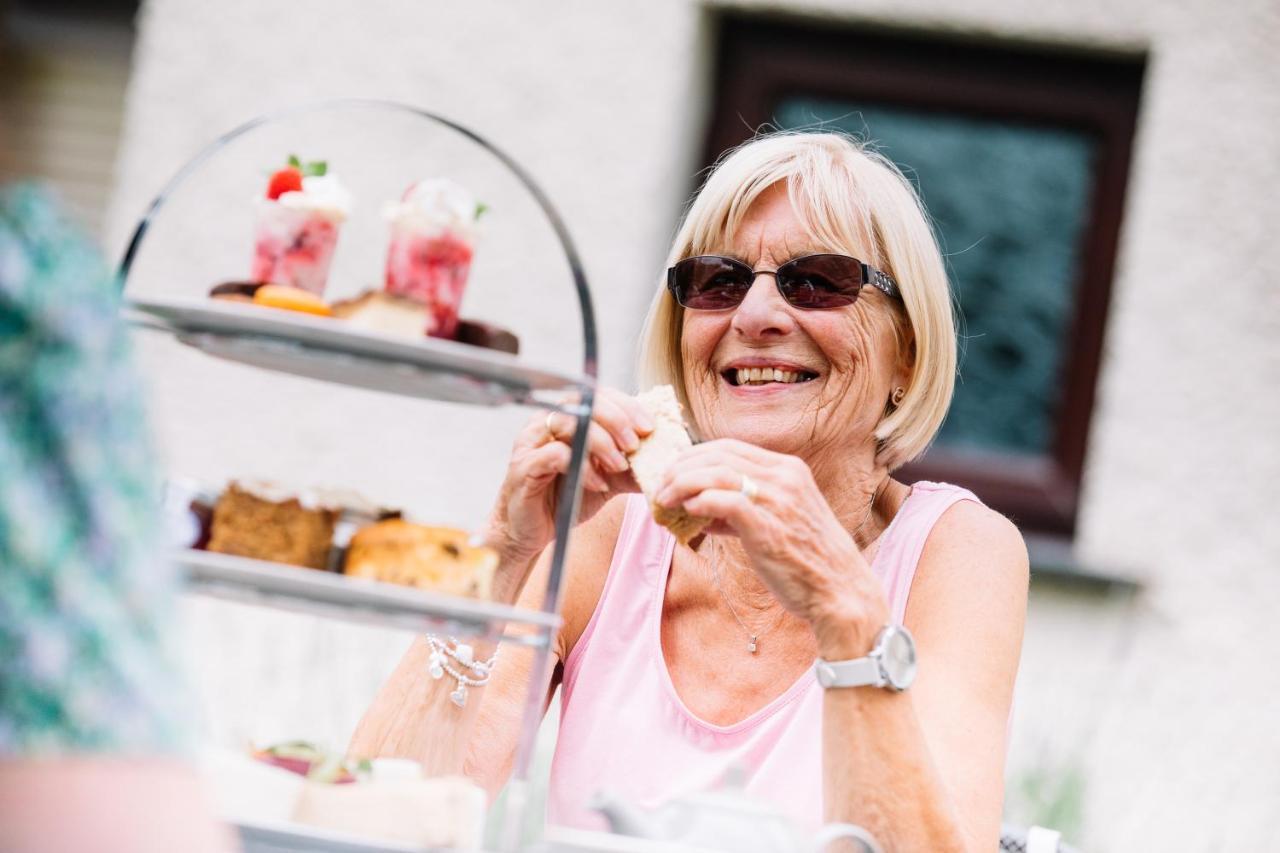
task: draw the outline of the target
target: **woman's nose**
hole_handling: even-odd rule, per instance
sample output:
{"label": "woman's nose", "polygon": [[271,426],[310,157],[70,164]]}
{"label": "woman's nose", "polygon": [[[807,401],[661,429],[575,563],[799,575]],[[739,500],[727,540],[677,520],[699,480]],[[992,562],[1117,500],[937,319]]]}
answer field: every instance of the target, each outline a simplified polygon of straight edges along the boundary
{"label": "woman's nose", "polygon": [[773,273],[757,273],[743,301],[735,310],[732,323],[734,329],[748,338],[764,338],[773,335],[786,335],[794,329],[794,321],[789,306],[779,293]]}

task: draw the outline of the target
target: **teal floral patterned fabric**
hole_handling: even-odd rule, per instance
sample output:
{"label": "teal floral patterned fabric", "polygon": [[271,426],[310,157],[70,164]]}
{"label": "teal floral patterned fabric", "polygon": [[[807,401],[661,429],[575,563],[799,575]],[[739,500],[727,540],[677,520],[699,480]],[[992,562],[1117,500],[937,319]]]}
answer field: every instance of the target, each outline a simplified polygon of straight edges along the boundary
{"label": "teal floral patterned fabric", "polygon": [[174,572],[162,557],[157,474],[146,435],[139,391],[118,313],[118,287],[93,247],[43,191],[27,185],[0,190],[0,757],[82,752],[152,753],[168,751],[181,745],[175,669],[166,659],[161,622],[170,611],[174,590]]}

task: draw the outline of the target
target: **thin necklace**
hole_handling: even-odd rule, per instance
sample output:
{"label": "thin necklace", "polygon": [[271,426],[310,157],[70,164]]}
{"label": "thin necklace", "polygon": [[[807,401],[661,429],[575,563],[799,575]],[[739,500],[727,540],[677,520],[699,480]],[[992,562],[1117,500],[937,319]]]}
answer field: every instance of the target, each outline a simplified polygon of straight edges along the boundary
{"label": "thin necklace", "polygon": [[[761,637],[775,629],[785,619],[785,613],[779,616],[775,623],[762,631],[755,632],[740,618],[723,588],[718,567],[718,561],[712,557],[711,564],[714,582],[723,601],[734,619],[748,636],[747,651],[754,656],[758,650],[758,642]],[[852,533],[856,543],[856,536],[866,525],[870,519],[876,501],[887,485],[889,477],[872,495],[861,523]]]}

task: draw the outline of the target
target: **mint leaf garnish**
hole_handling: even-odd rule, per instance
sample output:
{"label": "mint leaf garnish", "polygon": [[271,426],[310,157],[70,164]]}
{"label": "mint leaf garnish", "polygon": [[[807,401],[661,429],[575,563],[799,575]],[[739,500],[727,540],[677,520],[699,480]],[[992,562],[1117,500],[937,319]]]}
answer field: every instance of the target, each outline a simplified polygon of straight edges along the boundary
{"label": "mint leaf garnish", "polygon": [[480,201],[476,206],[474,217],[477,220],[490,209],[488,205]]}
{"label": "mint leaf garnish", "polygon": [[298,170],[305,177],[317,177],[326,175],[328,170],[327,161],[312,161],[304,163],[300,159],[296,154],[290,154],[287,161],[288,166]]}

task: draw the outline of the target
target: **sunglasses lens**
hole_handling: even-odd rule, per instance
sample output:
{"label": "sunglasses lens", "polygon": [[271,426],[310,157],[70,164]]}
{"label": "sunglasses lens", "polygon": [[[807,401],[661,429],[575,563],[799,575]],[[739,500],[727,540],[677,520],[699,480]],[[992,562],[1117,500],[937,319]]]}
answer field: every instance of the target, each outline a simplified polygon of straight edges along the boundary
{"label": "sunglasses lens", "polygon": [[862,266],[855,259],[839,255],[823,254],[799,258],[779,267],[777,274],[779,287],[785,299],[793,306],[803,309],[825,309],[846,306],[856,301],[863,283]]}
{"label": "sunglasses lens", "polygon": [[680,261],[673,267],[672,284],[676,299],[683,307],[699,310],[722,310],[735,307],[742,302],[751,286],[753,277],[749,267],[730,259],[710,256],[699,256]]}

